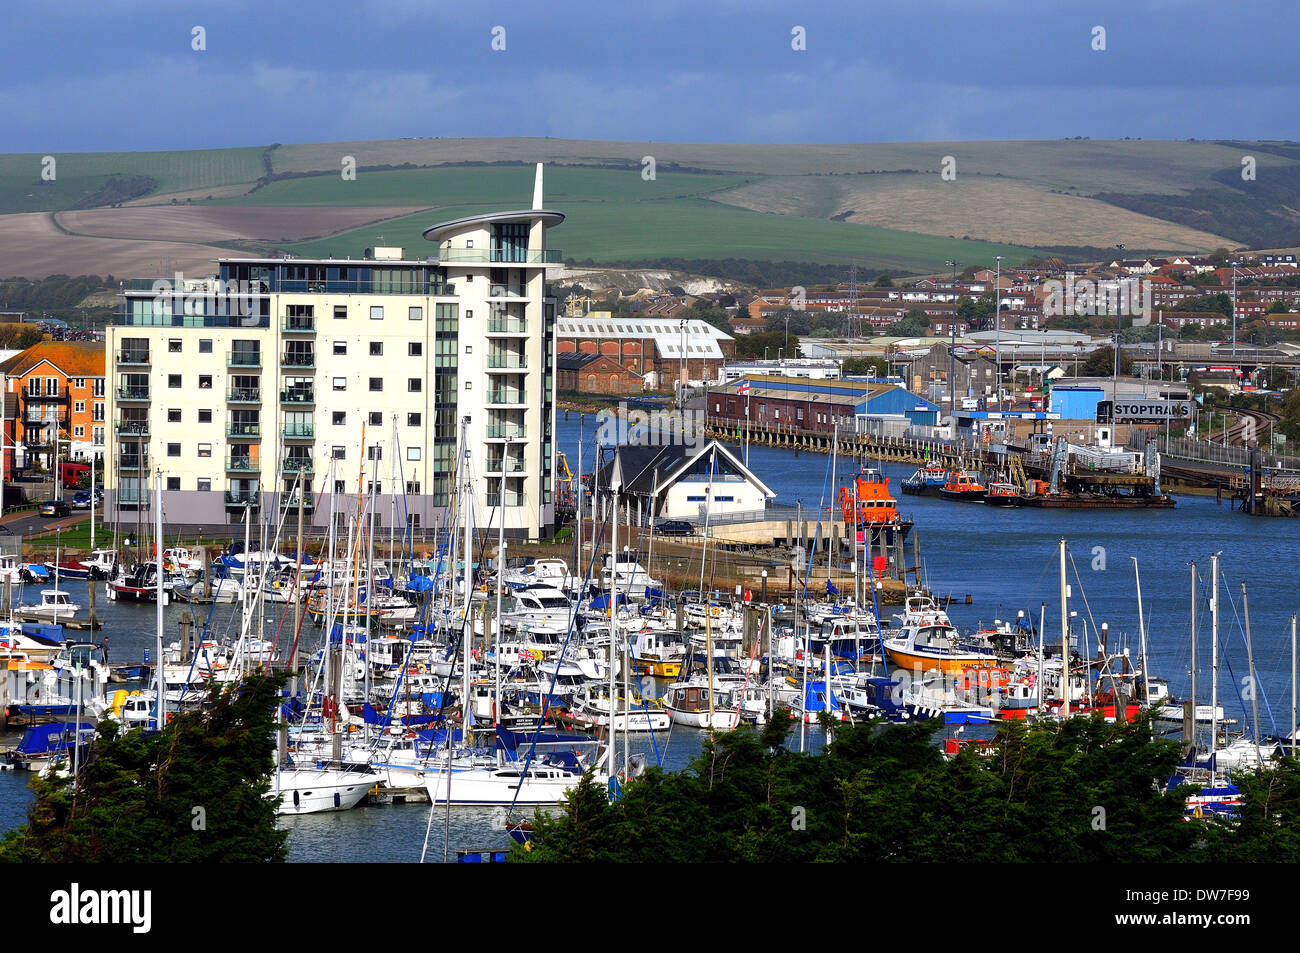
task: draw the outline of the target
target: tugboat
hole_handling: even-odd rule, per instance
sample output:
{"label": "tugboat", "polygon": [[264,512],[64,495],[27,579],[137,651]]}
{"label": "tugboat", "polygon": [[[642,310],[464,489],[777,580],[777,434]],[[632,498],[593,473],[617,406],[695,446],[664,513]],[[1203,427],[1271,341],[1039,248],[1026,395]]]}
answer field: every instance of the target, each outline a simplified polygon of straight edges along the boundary
{"label": "tugboat", "polygon": [[1018,487],[1008,482],[997,482],[990,485],[985,501],[988,505],[1001,506],[1019,506],[1023,501]]}
{"label": "tugboat", "polygon": [[988,494],[988,489],[978,482],[977,475],[965,470],[954,470],[949,472],[948,479],[940,490],[940,495],[946,499],[976,502],[983,501]]}
{"label": "tugboat", "polygon": [[902,490],[905,495],[918,495],[937,494],[945,483],[947,471],[942,467],[934,465],[929,465],[922,468],[918,468],[913,474],[902,482]]}

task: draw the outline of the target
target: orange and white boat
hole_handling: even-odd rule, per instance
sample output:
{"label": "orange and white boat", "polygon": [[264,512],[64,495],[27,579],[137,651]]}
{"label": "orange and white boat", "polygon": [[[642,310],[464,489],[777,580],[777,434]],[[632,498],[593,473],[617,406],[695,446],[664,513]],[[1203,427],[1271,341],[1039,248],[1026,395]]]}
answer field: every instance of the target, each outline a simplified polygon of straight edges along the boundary
{"label": "orange and white boat", "polygon": [[959,673],[969,668],[980,666],[997,666],[998,658],[986,649],[963,644],[955,627],[944,622],[927,620],[906,626],[898,637],[883,640],[883,646],[893,664],[910,671],[928,672],[936,670],[946,673]]}
{"label": "orange and white boat", "polygon": [[889,479],[878,470],[862,467],[853,484],[839,489],[839,502],[845,523],[861,528],[865,526],[879,525],[884,526],[901,524],[902,520],[898,511],[896,499],[892,497],[889,488]]}
{"label": "orange and white boat", "polygon": [[965,470],[954,470],[949,473],[948,479],[940,490],[940,495],[945,498],[966,501],[983,501],[988,493],[988,489],[978,481],[977,475]]}

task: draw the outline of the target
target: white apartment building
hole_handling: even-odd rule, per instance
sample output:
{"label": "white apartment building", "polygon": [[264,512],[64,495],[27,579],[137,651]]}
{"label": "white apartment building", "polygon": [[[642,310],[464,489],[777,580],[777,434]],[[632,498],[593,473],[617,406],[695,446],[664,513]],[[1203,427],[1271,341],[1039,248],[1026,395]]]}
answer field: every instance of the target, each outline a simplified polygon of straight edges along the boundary
{"label": "white apartment building", "polygon": [[545,246],[547,229],[563,222],[563,213],[542,209],[540,165],[532,209],[473,216],[432,226],[422,233],[434,246],[427,257],[407,257],[403,249],[375,248],[359,259],[221,258],[215,278],[136,282],[125,292],[123,313],[108,331],[110,459],[106,475],[106,520],[127,527],[152,520],[154,474],[161,474],[163,519],[168,526],[234,527],[249,505],[271,520],[297,507],[299,485],[312,527],[327,526],[330,508],[353,513],[359,497],[375,493],[375,526],[432,530],[444,524],[452,495],[467,484],[474,490],[474,525],[497,527],[503,514],[508,535],[533,539],[548,534],[554,526],[554,303],[545,280],[561,256]]}

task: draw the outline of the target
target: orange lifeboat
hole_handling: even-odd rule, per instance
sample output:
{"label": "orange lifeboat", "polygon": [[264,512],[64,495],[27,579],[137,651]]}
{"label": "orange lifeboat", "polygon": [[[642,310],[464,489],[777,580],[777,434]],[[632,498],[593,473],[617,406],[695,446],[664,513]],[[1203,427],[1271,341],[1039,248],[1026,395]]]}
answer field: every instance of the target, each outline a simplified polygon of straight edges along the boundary
{"label": "orange lifeboat", "polygon": [[856,479],[856,520],[854,515],[855,497],[852,486],[839,488],[839,503],[846,523],[860,528],[866,525],[879,525],[898,524],[900,520],[896,501],[889,492],[889,478],[884,476],[877,470],[862,468]]}

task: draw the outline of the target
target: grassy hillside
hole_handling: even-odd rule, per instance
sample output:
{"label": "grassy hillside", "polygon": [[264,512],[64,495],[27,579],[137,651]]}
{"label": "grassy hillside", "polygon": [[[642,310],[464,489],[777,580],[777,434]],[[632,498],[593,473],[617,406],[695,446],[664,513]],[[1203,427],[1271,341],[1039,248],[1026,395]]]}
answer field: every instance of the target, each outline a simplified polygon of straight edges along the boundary
{"label": "grassy hillside", "polygon": [[[202,216],[165,220],[185,206],[220,211],[226,234],[252,248],[280,247],[298,254],[352,254],[381,242],[419,249],[421,228],[437,221],[482,210],[526,207],[532,196],[532,162],[547,163],[546,203],[570,216],[554,240],[568,257],[602,263],[633,263],[665,258],[858,263],[868,270],[937,271],[949,257],[968,264],[1068,248],[1087,256],[1122,243],[1132,252],[1204,252],[1219,246],[1291,247],[1300,243],[1300,144],[1279,143],[1072,140],[794,145],[611,142],[550,139],[428,139],[286,145],[191,152],[67,154],[57,157],[57,179],[41,181],[41,155],[0,155],[0,214],[99,208],[93,216],[60,216],[60,232],[16,219],[0,219],[0,275],[15,269],[95,272],[100,248],[83,237],[118,241],[117,257],[160,235],[189,238],[196,261],[205,254]],[[157,229],[142,237],[138,222],[109,205],[159,205]],[[316,216],[311,230],[277,225],[295,210]],[[1242,155],[1254,155],[1258,176],[1248,183],[1240,177]],[[643,156],[655,157],[657,179],[641,178]],[[947,155],[957,163],[955,182],[938,174]],[[355,181],[339,175],[346,155],[358,166]],[[22,245],[5,246],[3,231],[24,235]],[[356,229],[359,219],[380,223]]]}

